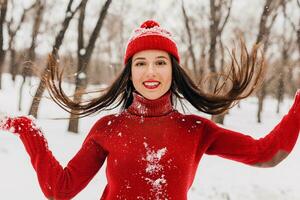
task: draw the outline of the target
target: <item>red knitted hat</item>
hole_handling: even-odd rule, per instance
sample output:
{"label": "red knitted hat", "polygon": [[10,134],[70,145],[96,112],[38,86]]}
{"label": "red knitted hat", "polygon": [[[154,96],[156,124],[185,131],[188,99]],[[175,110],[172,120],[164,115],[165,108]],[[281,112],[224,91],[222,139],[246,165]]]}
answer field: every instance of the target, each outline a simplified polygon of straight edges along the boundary
{"label": "red knitted hat", "polygon": [[138,28],[134,30],[128,42],[124,58],[124,63],[126,64],[129,58],[133,56],[136,53],[143,50],[156,49],[165,51],[169,53],[175,57],[179,64],[180,60],[176,44],[173,39],[171,33],[164,29],[160,27],[160,25],[156,22],[152,20],[147,20]]}

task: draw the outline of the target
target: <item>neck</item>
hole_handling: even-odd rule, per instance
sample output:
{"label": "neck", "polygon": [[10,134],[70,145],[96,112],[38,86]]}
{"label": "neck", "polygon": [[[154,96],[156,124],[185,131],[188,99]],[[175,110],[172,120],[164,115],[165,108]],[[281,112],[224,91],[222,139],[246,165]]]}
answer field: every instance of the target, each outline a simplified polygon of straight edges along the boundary
{"label": "neck", "polygon": [[171,100],[171,92],[170,90],[167,92],[162,96],[157,99],[151,100],[148,99],[144,97],[140,94],[136,92],[133,92],[133,101],[131,105],[129,106],[127,110],[132,114],[142,116],[150,117],[167,115],[169,113],[174,110]]}

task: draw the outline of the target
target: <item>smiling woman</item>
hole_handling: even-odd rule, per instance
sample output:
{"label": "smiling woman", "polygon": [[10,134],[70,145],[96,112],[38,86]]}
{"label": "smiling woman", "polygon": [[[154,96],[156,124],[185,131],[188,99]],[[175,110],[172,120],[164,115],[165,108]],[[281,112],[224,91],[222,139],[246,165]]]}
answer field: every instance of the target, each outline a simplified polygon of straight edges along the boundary
{"label": "smiling woman", "polygon": [[[85,116],[107,109],[112,109],[111,105],[116,102],[115,107],[122,104],[120,112],[112,115],[105,116],[97,121],[91,129],[80,150],[71,160],[66,167],[62,167],[52,154],[48,147],[47,142],[40,129],[36,127],[32,119],[27,117],[5,118],[0,124],[0,128],[18,134],[31,158],[32,164],[37,174],[41,188],[47,198],[54,199],[71,199],[86,186],[107,160],[107,184],[100,200],[149,199],[160,199],[187,200],[187,194],[193,183],[200,160],[204,154],[215,155],[252,166],[263,167],[273,167],[283,160],[292,150],[299,135],[300,123],[300,91],[296,94],[294,103],[289,111],[272,131],[263,138],[255,139],[250,136],[220,127],[208,119],[195,115],[187,115],[176,110],[174,103],[175,98],[184,98],[200,111],[210,114],[222,113],[232,107],[239,100],[248,97],[258,85],[264,67],[263,60],[257,58],[257,45],[249,54],[243,42],[241,45],[241,58],[237,59],[233,52],[230,70],[225,81],[221,86],[217,85],[213,94],[206,93],[194,83],[181,66],[176,44],[172,38],[171,34],[160,26],[157,22],[150,20],[145,22],[135,30],[127,45],[124,60],[125,66],[120,74],[113,83],[98,97],[87,102],[77,102],[69,98],[62,89],[62,76],[58,72],[57,61],[50,56],[50,70],[46,80],[48,89],[54,101],[66,111],[74,110],[79,117]],[[230,87],[225,87],[228,82]]]}
{"label": "smiling woman", "polygon": [[146,98],[151,100],[159,98],[169,90],[172,82],[172,67],[170,58],[167,52],[159,50],[145,50],[137,53],[133,56],[133,60],[131,69],[132,73],[132,77],[131,78],[133,85],[137,92]]}

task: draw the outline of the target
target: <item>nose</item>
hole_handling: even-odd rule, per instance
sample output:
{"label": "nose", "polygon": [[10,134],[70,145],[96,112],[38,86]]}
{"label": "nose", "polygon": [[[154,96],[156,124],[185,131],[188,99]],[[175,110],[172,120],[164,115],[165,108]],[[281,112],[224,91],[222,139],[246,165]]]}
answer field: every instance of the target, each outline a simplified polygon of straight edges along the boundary
{"label": "nose", "polygon": [[151,63],[151,65],[150,63],[147,69],[147,75],[150,76],[155,76],[156,71],[155,68],[154,64]]}

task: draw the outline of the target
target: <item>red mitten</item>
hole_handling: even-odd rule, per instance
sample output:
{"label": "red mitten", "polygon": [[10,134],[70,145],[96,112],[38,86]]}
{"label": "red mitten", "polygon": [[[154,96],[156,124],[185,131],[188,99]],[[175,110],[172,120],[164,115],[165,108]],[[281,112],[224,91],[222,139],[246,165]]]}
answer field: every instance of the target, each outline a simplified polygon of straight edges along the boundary
{"label": "red mitten", "polygon": [[30,155],[34,155],[36,153],[46,151],[48,150],[48,147],[47,142],[43,135],[41,131],[36,125],[33,118],[22,116],[20,117],[11,118],[9,117],[3,117],[0,121],[0,129],[8,131],[18,135],[24,144],[27,151]]}
{"label": "red mitten", "polygon": [[295,95],[294,102],[291,108],[292,111],[293,109],[293,111],[298,117],[299,120],[300,118],[300,89],[298,89]]}
{"label": "red mitten", "polygon": [[25,147],[31,159],[32,165],[36,171],[39,183],[43,192],[48,199],[71,199],[87,185],[101,167],[105,160],[107,154],[92,137],[93,134],[98,133],[97,130],[99,125],[95,125],[79,151],[72,159],[64,169],[53,155],[49,149],[46,141],[40,129],[35,124],[33,118],[21,116],[23,117],[9,118],[4,118],[0,124],[0,129],[4,130],[8,130],[18,135]]}
{"label": "red mitten", "polygon": [[7,123],[6,125],[8,119],[10,118],[8,117],[4,114],[1,113],[0,116],[0,130],[2,130],[7,131],[8,129]]}

